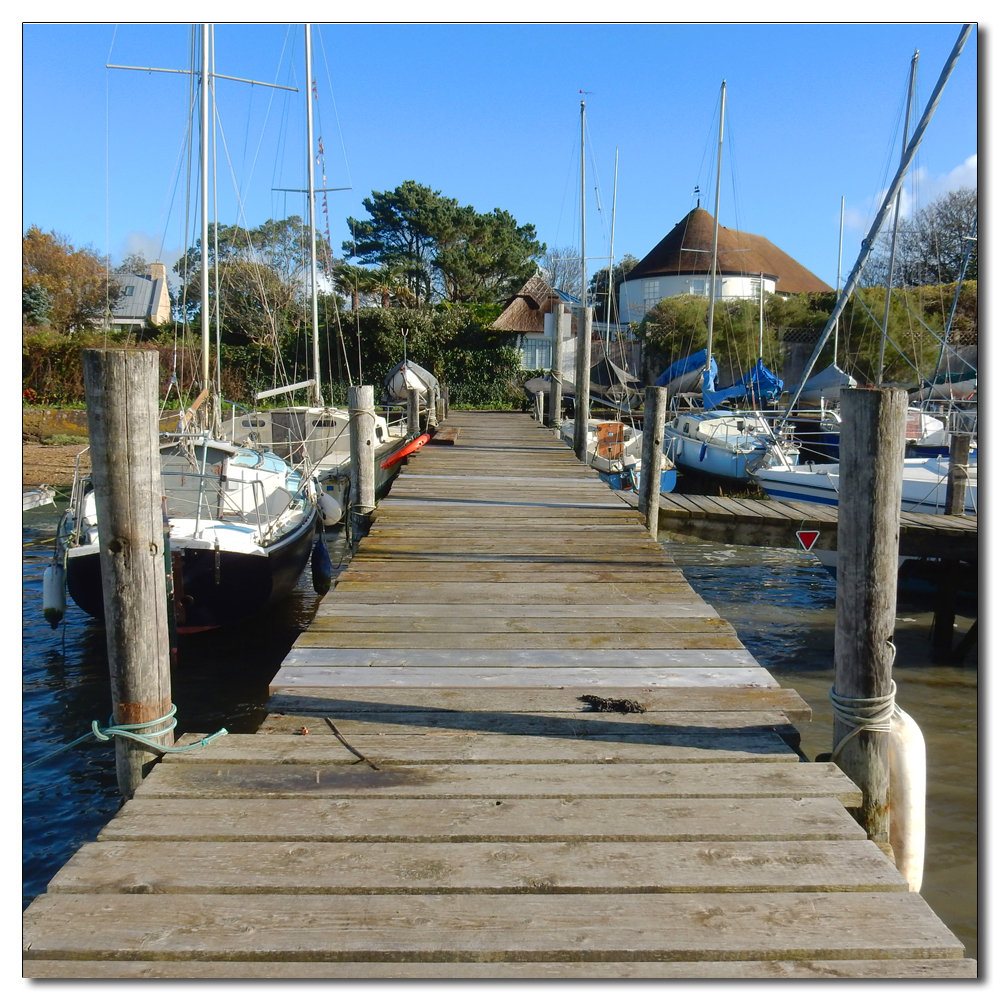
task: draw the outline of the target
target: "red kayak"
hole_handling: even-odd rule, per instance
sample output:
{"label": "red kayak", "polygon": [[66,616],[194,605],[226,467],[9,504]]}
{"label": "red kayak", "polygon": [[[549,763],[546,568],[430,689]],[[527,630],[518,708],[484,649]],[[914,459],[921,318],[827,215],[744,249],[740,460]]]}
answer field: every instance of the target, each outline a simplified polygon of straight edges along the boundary
{"label": "red kayak", "polygon": [[381,462],[381,469],[386,470],[416,451],[430,441],[430,434],[424,433],[407,444],[387,458]]}

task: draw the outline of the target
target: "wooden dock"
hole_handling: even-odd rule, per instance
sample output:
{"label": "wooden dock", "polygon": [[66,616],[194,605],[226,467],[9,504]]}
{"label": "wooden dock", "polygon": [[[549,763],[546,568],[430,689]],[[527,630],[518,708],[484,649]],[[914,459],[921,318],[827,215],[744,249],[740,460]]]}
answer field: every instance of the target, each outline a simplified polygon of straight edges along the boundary
{"label": "wooden dock", "polygon": [[[671,494],[660,495],[659,531],[722,544],[739,544],[799,548],[798,531],[819,531],[815,546],[819,550],[837,550],[837,507],[817,503]],[[901,514],[899,555],[910,557],[947,557],[976,561],[978,557],[978,517],[906,513]],[[621,493],[623,500],[633,506],[637,503],[633,495]]]}
{"label": "wooden dock", "polygon": [[801,760],[795,724],[809,718],[809,706],[757,664],[728,623],[698,597],[629,507],[549,433],[521,414],[451,413],[454,447],[422,449],[397,479],[369,534],[274,678],[269,716],[257,734],[226,736],[188,755],[167,756],[93,843],[84,845],[24,913],[24,975],[42,978],[971,978],[977,975],[961,944],[850,817],[861,794],[835,765]]}

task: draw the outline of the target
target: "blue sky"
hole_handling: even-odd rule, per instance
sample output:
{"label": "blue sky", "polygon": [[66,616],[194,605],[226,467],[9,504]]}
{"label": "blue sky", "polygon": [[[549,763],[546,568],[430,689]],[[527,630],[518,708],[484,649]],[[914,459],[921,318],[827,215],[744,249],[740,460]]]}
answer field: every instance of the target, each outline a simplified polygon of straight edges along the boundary
{"label": "blue sky", "polygon": [[[728,80],[727,138],[722,171],[721,223],[764,235],[830,284],[835,283],[841,195],[847,199],[843,273],[848,272],[900,154],[900,126],[910,56],[919,48],[918,99],[921,110],[958,35],[959,23],[907,24],[317,24],[313,28],[318,96],[317,133],[323,136],[327,185],[354,189],[329,194],[329,225],[335,251],[348,236],[346,217],[364,217],[362,198],[412,178],[483,212],[499,207],[532,224],[549,248],[579,245],[579,90],[588,91],[588,257],[608,253],[616,146],[620,154],[614,254],[644,256],[694,204],[694,187],[700,185],[703,205],[711,209],[719,86]],[[186,124],[187,76],[106,70],[105,62],[180,69],[189,65],[187,24],[26,24],[23,30],[23,227],[34,223],[118,258],[136,248],[171,265],[183,246],[184,185],[177,168]],[[271,188],[305,186],[303,96],[220,80],[219,106],[230,157],[219,159],[219,219],[236,222],[238,186],[248,225],[305,211],[301,196],[273,194]],[[976,183],[978,40],[973,32],[921,148],[907,200],[920,206],[949,188]],[[302,25],[218,23],[217,72],[239,77],[302,84]]]}

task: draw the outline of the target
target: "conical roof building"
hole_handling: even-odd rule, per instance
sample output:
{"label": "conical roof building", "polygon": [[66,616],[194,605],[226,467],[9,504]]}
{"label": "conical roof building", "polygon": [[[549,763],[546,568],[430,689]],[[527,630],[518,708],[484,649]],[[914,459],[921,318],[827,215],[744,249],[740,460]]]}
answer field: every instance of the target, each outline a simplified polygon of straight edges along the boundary
{"label": "conical roof building", "polygon": [[[626,276],[619,287],[622,321],[638,321],[663,298],[687,294],[708,296],[714,221],[713,215],[698,206],[687,214]],[[719,225],[716,298],[758,298],[762,280],[765,292],[783,294],[832,291],[831,287],[764,237]]]}

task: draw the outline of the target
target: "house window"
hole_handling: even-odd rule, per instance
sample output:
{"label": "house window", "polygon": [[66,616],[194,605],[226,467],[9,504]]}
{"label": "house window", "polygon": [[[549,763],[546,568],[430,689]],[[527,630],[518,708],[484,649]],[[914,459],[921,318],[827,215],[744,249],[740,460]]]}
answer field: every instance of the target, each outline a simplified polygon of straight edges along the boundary
{"label": "house window", "polygon": [[693,279],[690,284],[690,294],[698,296],[707,296],[707,283],[706,279]]}
{"label": "house window", "polygon": [[552,341],[546,338],[525,338],[521,345],[521,363],[524,370],[550,369],[552,362]]}
{"label": "house window", "polygon": [[645,280],[643,283],[643,291],[644,307],[647,312],[660,301],[660,283],[658,279],[656,280]]}
{"label": "house window", "polygon": [[758,301],[761,293],[761,279],[759,276],[750,278],[751,290],[751,297]]}
{"label": "house window", "polygon": [[132,296],[134,293],[134,286],[129,285],[124,287],[123,292],[123,296]]}

